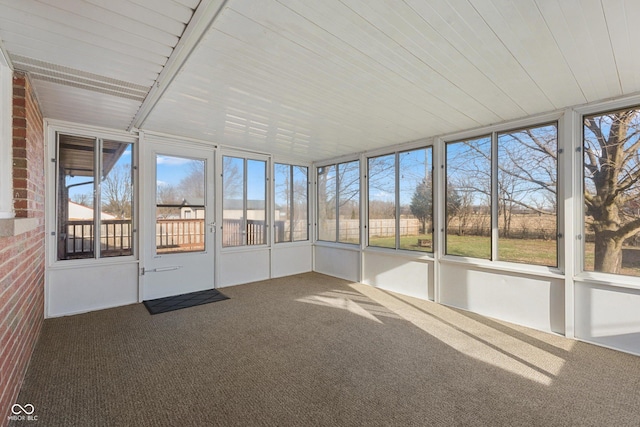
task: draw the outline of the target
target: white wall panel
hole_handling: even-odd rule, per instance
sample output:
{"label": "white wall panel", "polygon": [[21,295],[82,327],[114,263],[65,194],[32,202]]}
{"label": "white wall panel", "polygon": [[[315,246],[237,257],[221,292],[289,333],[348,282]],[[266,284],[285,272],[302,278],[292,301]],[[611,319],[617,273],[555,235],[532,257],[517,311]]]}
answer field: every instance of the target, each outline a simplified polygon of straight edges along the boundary
{"label": "white wall panel", "polygon": [[255,250],[246,250],[220,253],[218,266],[219,272],[218,281],[215,287],[223,287],[263,280],[268,279],[270,275],[270,269],[269,250],[265,248]]}
{"label": "white wall panel", "polygon": [[433,262],[429,261],[419,261],[399,256],[373,252],[364,252],[364,276],[362,282],[373,286],[379,288],[423,299],[433,299]]}
{"label": "white wall panel", "polygon": [[307,245],[297,245],[275,244],[272,250],[272,278],[280,277],[312,271],[312,247],[310,243]]}
{"label": "white wall panel", "polygon": [[575,282],[575,334],[577,338],[594,343],[640,355],[640,290],[617,287],[613,287],[582,282]]}
{"label": "white wall panel", "polygon": [[76,265],[72,268],[48,268],[45,302],[47,317],[56,317],[120,306],[138,302],[138,266],[136,262],[124,264],[82,266]]}
{"label": "white wall panel", "polygon": [[325,274],[356,282],[360,280],[360,254],[358,250],[352,250],[335,247],[315,246],[314,250],[315,258],[315,266],[314,271]]}
{"label": "white wall panel", "polygon": [[440,263],[440,303],[464,309],[487,316],[545,331],[564,333],[564,306],[563,279],[554,279],[500,271],[489,271],[457,263]]}

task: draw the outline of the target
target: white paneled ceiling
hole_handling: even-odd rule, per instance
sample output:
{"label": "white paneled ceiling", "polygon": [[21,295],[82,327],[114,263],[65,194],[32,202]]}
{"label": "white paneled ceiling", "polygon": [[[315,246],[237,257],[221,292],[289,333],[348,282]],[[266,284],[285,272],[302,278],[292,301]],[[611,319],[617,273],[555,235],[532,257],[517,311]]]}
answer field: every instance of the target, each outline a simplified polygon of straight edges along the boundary
{"label": "white paneled ceiling", "polygon": [[0,0],[0,37],[15,69],[28,72],[36,89],[45,117],[121,129],[127,128],[173,51],[191,18],[199,0],[177,1],[165,0]]}
{"label": "white paneled ceiling", "polygon": [[[317,160],[481,126],[594,101],[640,92],[640,2],[636,0],[407,0],[399,1],[349,0],[227,0],[209,27],[208,22],[192,53],[171,64],[179,39],[211,2],[206,0],[98,0],[0,0],[0,36],[15,66],[32,74],[45,116],[123,129],[134,123],[141,128],[305,160]],[[166,73],[170,64],[177,73]]]}

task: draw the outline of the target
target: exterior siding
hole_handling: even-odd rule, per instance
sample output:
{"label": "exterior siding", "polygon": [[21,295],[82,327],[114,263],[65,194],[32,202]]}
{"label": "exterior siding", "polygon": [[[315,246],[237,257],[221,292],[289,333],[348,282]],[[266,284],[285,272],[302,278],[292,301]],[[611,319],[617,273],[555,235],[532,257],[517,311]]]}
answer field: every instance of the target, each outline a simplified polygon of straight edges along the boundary
{"label": "exterior siding", "polygon": [[0,340],[2,344],[0,352],[0,425],[7,425],[11,407],[15,403],[30,359],[42,327],[44,316],[44,275],[45,259],[44,228],[44,136],[42,115],[28,79],[24,74],[14,73],[13,84],[13,193],[16,218],[34,218],[38,220],[37,228],[22,234],[10,237],[0,237]]}

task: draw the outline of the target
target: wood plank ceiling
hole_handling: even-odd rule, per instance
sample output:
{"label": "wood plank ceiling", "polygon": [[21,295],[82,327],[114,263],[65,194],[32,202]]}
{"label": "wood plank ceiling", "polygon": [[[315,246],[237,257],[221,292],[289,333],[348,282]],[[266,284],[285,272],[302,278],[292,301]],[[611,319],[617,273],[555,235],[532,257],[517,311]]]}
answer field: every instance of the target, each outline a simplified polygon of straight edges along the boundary
{"label": "wood plank ceiling", "polygon": [[[636,0],[462,0],[454,2],[443,0],[372,1],[368,0],[228,0],[169,86],[136,125],[146,129],[311,161],[468,129],[640,91],[640,3]],[[127,129],[195,12],[209,2],[193,0],[41,0],[0,0],[0,36],[16,68],[31,72],[45,116],[120,129]]]}

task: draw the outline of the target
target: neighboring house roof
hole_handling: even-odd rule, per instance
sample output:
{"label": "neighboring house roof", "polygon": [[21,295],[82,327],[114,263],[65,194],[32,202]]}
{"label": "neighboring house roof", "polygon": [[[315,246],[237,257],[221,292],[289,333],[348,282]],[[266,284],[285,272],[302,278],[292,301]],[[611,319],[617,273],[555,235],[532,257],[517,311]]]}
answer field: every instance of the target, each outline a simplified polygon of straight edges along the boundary
{"label": "neighboring house roof", "polygon": [[[68,218],[71,220],[90,220],[94,218],[94,210],[90,208],[71,201],[68,201]],[[100,219],[107,220],[116,219],[116,217],[107,213],[101,212]]]}
{"label": "neighboring house roof", "polygon": [[[239,199],[227,199],[229,200],[224,200],[223,204],[223,208],[229,210],[243,210],[243,200]],[[247,200],[247,210],[261,210],[265,209],[265,200]]]}

